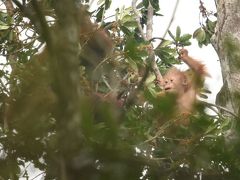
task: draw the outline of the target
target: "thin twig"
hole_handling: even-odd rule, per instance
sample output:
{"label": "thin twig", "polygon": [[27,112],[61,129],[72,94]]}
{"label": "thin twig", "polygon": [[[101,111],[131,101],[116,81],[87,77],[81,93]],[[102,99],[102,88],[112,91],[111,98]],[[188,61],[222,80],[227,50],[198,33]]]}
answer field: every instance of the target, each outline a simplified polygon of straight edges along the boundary
{"label": "thin twig", "polygon": [[145,144],[152,141],[156,139],[165,132],[166,129],[172,125],[174,121],[169,121],[167,122],[161,126],[161,128],[157,131],[155,135],[149,139],[141,143],[140,145]]}
{"label": "thin twig", "polygon": [[31,164],[31,162],[29,162],[27,166],[25,166],[21,173],[20,177],[23,177],[27,170],[27,169]]}
{"label": "thin twig", "polygon": [[199,101],[204,104],[208,107],[210,106],[211,108],[213,106],[218,108],[219,109],[224,111],[230,114],[236,118],[239,118],[235,113],[231,111],[224,107],[211,103],[203,101]]}
{"label": "thin twig", "polygon": [[107,62],[109,61],[107,60],[111,60],[113,58],[118,58],[116,57],[122,55],[123,57],[125,53],[120,53],[122,54],[113,55],[105,57],[98,65],[94,68],[93,73],[97,71],[99,67],[100,69],[101,65],[102,65]]}
{"label": "thin twig", "polygon": [[44,172],[42,172],[40,173],[30,180],[33,180],[46,173]]}
{"label": "thin twig", "polygon": [[112,87],[110,85],[107,81],[105,77],[102,75],[102,77],[103,81],[110,91],[113,91]]}
{"label": "thin twig", "polygon": [[208,108],[214,112],[214,114],[215,112],[217,116],[220,117],[221,117],[221,115],[217,109],[216,110],[213,106],[209,106],[206,108]]}
{"label": "thin twig", "polygon": [[[170,21],[168,25],[162,38],[163,39],[165,39],[166,36],[168,31],[170,28],[172,24],[175,17],[175,16],[179,2],[179,0],[177,0],[172,14]],[[157,47],[163,42],[164,41],[161,41]]]}
{"label": "thin twig", "polygon": [[2,91],[6,93],[5,94],[9,95],[11,93],[9,91],[4,84],[1,78],[0,79],[0,83],[2,87]]}
{"label": "thin twig", "polygon": [[157,39],[160,40],[162,40],[163,42],[164,39],[160,37],[154,37],[150,39],[149,42],[151,42]]}

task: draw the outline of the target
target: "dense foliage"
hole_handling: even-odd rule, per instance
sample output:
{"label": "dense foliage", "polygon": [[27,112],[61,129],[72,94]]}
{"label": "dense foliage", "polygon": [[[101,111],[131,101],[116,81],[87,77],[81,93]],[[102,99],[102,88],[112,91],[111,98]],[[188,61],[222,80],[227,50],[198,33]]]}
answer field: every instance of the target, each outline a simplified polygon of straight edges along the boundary
{"label": "dense foliage", "polygon": [[[106,30],[114,43],[114,50],[102,60],[99,56],[99,47],[94,46],[91,51],[87,51],[79,38],[79,32],[84,28],[85,16],[76,16],[83,12],[81,3],[89,2],[61,0],[21,1],[14,0],[14,8],[10,1],[3,1],[8,11],[0,13],[0,39],[1,43],[0,88],[0,179],[17,179],[29,176],[25,162],[30,162],[44,173],[45,179],[240,179],[239,141],[239,126],[235,118],[222,116],[219,112],[216,116],[210,116],[205,113],[203,104],[198,104],[196,113],[190,117],[190,123],[188,127],[175,124],[176,119],[172,117],[173,111],[173,97],[162,98],[157,96],[160,89],[155,83],[155,76],[152,66],[151,52],[154,52],[158,68],[162,74],[174,64],[179,64],[177,48],[191,45],[192,34],[181,34],[180,26],[173,32],[168,31],[170,39],[160,38],[160,44],[154,49],[152,44],[156,38],[146,40],[142,37],[132,8],[116,9],[115,19],[109,21],[104,15],[111,6],[111,0],[100,1],[97,8],[90,12],[90,17]],[[146,27],[148,19],[149,3],[153,8],[153,16],[161,16],[159,2],[152,0],[143,0],[137,7],[141,15],[140,22],[142,27]],[[207,19],[206,25],[195,31],[194,37],[199,41],[199,45],[208,45],[215,23]],[[87,33],[90,38],[92,33]],[[85,63],[91,61],[97,63]]]}

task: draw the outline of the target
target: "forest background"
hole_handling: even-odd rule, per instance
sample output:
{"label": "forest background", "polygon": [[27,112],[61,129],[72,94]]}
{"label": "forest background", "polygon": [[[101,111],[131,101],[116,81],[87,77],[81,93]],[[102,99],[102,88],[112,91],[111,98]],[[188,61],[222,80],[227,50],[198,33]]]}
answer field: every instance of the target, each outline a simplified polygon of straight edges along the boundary
{"label": "forest background", "polygon": [[[120,8],[113,12],[110,8],[115,9],[117,5],[108,0],[102,0],[88,9],[87,5],[95,1],[65,0],[58,1],[50,0],[33,1],[3,0],[1,5],[5,10],[0,12],[1,67],[0,96],[0,143],[1,147],[0,170],[0,179],[148,179],[239,179],[239,135],[238,108],[239,102],[238,75],[239,65],[238,42],[235,37],[238,31],[238,25],[226,30],[222,21],[232,19],[222,16],[221,7],[236,13],[240,5],[235,1],[228,2],[224,1],[213,2],[210,6],[208,1],[196,1],[192,2],[178,1],[165,2],[156,0],[131,1],[130,7]],[[161,90],[155,81],[159,74],[163,74],[173,65],[180,66],[181,62],[178,59],[178,50],[183,47],[187,48],[191,56],[204,61],[212,77],[207,80],[208,85],[201,91],[200,96],[212,103],[201,101],[196,107],[196,112],[189,117],[191,123],[186,127],[175,124],[174,111],[174,99],[157,97]],[[215,95],[221,87],[220,62],[223,74],[224,86],[218,96],[217,105],[212,104],[215,100]],[[204,111],[207,106],[215,112],[211,115]],[[228,16],[238,22],[237,16],[231,14]],[[218,11],[210,10],[216,3]],[[112,45],[107,37],[114,43],[113,50],[109,51]],[[211,43],[215,49],[219,57],[213,51]],[[226,74],[230,71],[233,75]],[[173,16],[175,21],[171,22]]]}

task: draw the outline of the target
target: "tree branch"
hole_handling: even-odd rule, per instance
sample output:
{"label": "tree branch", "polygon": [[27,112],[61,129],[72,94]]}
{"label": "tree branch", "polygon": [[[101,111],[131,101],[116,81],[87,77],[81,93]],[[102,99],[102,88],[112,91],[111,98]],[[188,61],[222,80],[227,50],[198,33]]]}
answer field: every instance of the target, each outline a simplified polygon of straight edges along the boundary
{"label": "tree branch", "polygon": [[9,16],[13,16],[14,12],[14,8],[13,4],[11,0],[6,0],[4,1],[3,2],[6,7],[7,11],[7,12]]}
{"label": "tree branch", "polygon": [[152,38],[153,26],[153,15],[154,11],[153,7],[149,1],[148,11],[147,18],[147,31],[146,36],[147,40],[150,40]]}
{"label": "tree branch", "polygon": [[138,28],[143,39],[146,41],[147,39],[142,27],[140,21],[140,15],[136,7],[137,0],[132,0],[132,8],[135,15],[136,20],[138,27]]}
{"label": "tree branch", "polygon": [[226,112],[230,114],[236,118],[239,118],[235,113],[231,111],[224,107],[211,103],[203,101],[199,101],[208,107],[215,107]]}
{"label": "tree branch", "polygon": [[[152,49],[150,49],[149,54],[149,58],[151,62],[151,66],[155,75],[157,82],[161,82],[163,78],[160,72],[155,59],[155,53],[153,49],[153,45],[151,43]],[[154,11],[153,7],[149,1],[148,11],[147,22],[147,39],[148,41],[152,39],[153,25],[153,17]]]}
{"label": "tree branch", "polygon": [[[49,28],[44,15],[41,8],[40,9],[38,1],[33,1],[35,0],[31,1],[33,9],[36,12],[36,16],[38,17],[38,20],[40,24],[40,30],[44,39],[46,42],[47,46],[49,49],[53,49],[52,44],[52,38],[50,33]],[[51,53],[51,50],[50,51]]]}
{"label": "tree branch", "polygon": [[[133,0],[132,3],[132,8],[135,15],[136,20],[138,25],[138,30],[139,28],[140,33],[145,41],[150,41],[148,40],[152,39],[153,25],[153,15],[154,11],[153,7],[149,1],[149,5],[148,8],[147,25],[147,34],[146,36],[141,25],[140,20],[140,16],[137,10],[136,6],[137,0]],[[163,79],[158,67],[155,60],[155,55],[152,44],[151,43],[152,48],[149,51],[149,58],[151,62],[151,66],[153,70],[156,77],[156,79],[159,83]]]}
{"label": "tree branch", "polygon": [[[162,38],[163,39],[165,39],[166,36],[168,31],[170,28],[172,24],[175,17],[175,16],[179,2],[179,0],[177,0],[172,14],[170,21],[168,25]],[[157,47],[160,46],[163,41],[161,41]]]}
{"label": "tree branch", "polygon": [[140,144],[140,145],[148,143],[160,137],[166,130],[168,128],[175,122],[173,121],[168,121],[162,125],[156,133],[155,135],[141,143]]}

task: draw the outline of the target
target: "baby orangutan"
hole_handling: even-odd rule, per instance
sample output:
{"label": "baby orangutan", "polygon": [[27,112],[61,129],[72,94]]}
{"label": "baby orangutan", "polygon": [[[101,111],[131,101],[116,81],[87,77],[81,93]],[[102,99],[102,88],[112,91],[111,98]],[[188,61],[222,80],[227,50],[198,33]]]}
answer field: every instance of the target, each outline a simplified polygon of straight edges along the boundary
{"label": "baby orangutan", "polygon": [[194,59],[188,55],[188,51],[185,49],[181,49],[180,52],[180,57],[178,57],[190,67],[190,70],[189,70],[182,72],[173,66],[165,75],[160,83],[163,89],[163,94],[165,95],[169,93],[172,93],[176,95],[176,113],[181,115],[184,114],[188,114],[192,113],[194,109],[194,105],[196,101],[196,96],[199,91],[199,90],[203,85],[203,81],[205,76],[209,76],[205,69],[205,66],[201,63]]}

